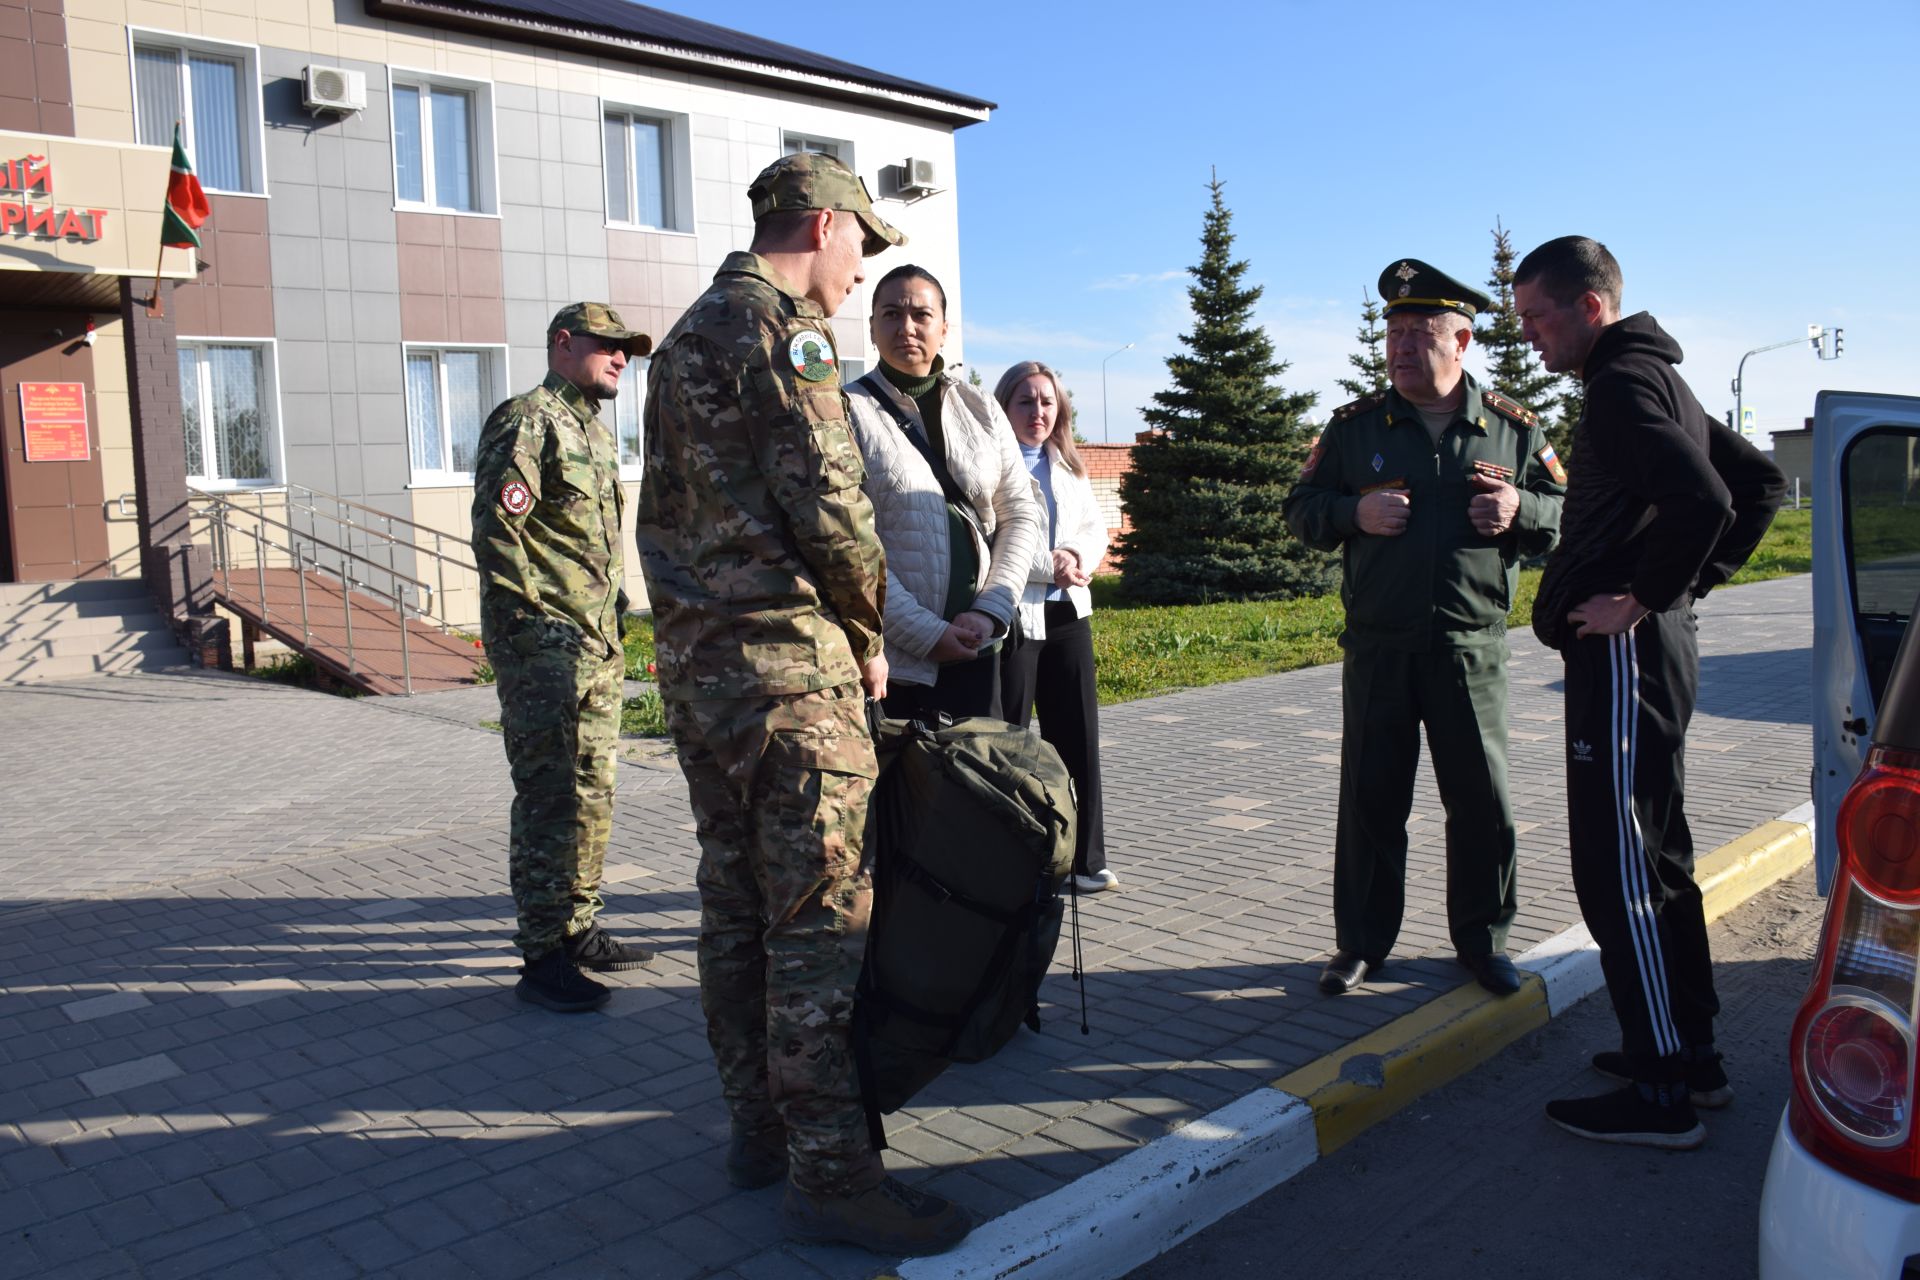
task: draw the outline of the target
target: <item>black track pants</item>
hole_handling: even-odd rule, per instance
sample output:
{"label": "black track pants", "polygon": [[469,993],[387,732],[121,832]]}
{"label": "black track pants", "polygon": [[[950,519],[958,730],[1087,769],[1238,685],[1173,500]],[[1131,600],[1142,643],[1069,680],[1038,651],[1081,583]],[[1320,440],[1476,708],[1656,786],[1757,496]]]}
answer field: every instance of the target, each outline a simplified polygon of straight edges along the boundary
{"label": "black track pants", "polygon": [[1695,620],[1688,606],[1646,617],[1628,634],[1574,640],[1564,652],[1570,856],[1575,887],[1585,922],[1599,947],[1605,980],[1622,1032],[1622,1045],[1642,1079],[1678,1078],[1680,1052],[1689,1045],[1710,1044],[1718,1009],[1700,892],[1693,879],[1693,846],[1684,810],[1684,738],[1698,692],[1698,652]]}

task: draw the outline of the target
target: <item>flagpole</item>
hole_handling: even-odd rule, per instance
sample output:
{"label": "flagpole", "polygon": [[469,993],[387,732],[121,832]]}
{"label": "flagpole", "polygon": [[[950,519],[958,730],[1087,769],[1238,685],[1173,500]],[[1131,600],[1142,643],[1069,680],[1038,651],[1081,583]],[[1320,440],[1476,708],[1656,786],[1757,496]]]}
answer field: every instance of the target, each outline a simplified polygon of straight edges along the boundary
{"label": "flagpole", "polygon": [[159,292],[162,267],[166,245],[161,244],[156,261],[156,270],[147,312],[149,319],[164,316],[164,305]]}

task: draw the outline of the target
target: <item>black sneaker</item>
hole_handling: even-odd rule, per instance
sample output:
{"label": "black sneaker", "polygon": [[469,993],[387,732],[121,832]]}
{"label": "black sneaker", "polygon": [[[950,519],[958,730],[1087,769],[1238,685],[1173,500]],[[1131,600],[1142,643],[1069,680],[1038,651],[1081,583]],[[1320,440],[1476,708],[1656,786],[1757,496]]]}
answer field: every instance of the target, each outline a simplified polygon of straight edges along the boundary
{"label": "black sneaker", "polygon": [[865,1192],[845,1197],[816,1196],[789,1184],[782,1206],[782,1218],[790,1238],[813,1243],[849,1243],[883,1255],[920,1256],[945,1252],[970,1233],[972,1222],[964,1209],[946,1198],[908,1186],[891,1176]]}
{"label": "black sneaker", "polygon": [[[1697,1108],[1717,1110],[1726,1107],[1733,1099],[1734,1095],[1720,1055],[1716,1054],[1705,1060],[1686,1062],[1685,1076],[1692,1104]],[[1632,1083],[1628,1056],[1622,1051],[1602,1051],[1592,1056],[1591,1065],[1598,1074],[1623,1082]]]}
{"label": "black sneaker", "polygon": [[559,1012],[585,1012],[601,1008],[611,996],[606,986],[584,975],[569,956],[565,948],[556,948],[523,965],[515,993],[521,999]]}
{"label": "black sneaker", "polygon": [[595,923],[586,932],[566,941],[564,949],[577,967],[601,972],[634,970],[649,964],[654,958],[653,952],[635,945],[619,942]]}
{"label": "black sneaker", "polygon": [[1614,1092],[1593,1097],[1551,1101],[1545,1109],[1550,1120],[1577,1136],[1596,1141],[1689,1151],[1703,1144],[1707,1132],[1695,1115],[1692,1104],[1683,1096],[1671,1105],[1661,1105],[1642,1096],[1640,1085],[1631,1084]]}

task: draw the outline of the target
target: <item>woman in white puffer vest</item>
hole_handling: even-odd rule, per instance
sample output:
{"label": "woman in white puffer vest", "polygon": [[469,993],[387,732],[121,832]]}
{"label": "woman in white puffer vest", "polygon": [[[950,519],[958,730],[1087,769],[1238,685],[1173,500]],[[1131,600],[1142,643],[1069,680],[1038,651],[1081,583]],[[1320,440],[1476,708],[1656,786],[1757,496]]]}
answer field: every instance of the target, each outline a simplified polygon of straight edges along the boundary
{"label": "woman in white puffer vest", "polygon": [[1072,432],[1072,404],[1056,372],[1040,362],[1027,361],[1006,370],[994,393],[1007,415],[1047,519],[1048,536],[1038,545],[1020,607],[1020,627],[1002,656],[1003,705],[1008,721],[1025,726],[1037,708],[1042,738],[1056,748],[1074,781],[1079,808],[1073,880],[1083,893],[1116,888],[1119,877],[1106,866],[1090,580],[1107,551],[1108,533]]}
{"label": "woman in white puffer vest", "polygon": [[889,691],[882,704],[887,716],[906,718],[943,711],[955,717],[1000,715],[998,647],[1013,627],[1035,549],[1044,539],[1044,522],[1012,432],[998,403],[946,370],[939,352],[947,334],[945,291],[930,273],[911,265],[892,270],[875,285],[870,330],[881,365],[846,387],[853,430],[868,472],[863,487],[871,501],[887,563],[884,629]]}

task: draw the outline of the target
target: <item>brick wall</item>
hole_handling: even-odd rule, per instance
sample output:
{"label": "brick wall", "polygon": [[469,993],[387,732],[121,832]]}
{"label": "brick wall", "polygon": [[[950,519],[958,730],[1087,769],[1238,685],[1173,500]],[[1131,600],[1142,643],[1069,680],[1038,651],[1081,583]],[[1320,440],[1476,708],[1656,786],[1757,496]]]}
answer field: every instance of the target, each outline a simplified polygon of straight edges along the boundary
{"label": "brick wall", "polygon": [[[1131,527],[1122,507],[1120,495],[1120,480],[1131,468],[1133,444],[1080,444],[1079,450],[1086,463],[1096,502],[1106,522],[1110,542],[1117,542],[1120,535]],[[1101,571],[1112,571],[1118,568],[1120,557],[1117,549],[1110,549]]]}

